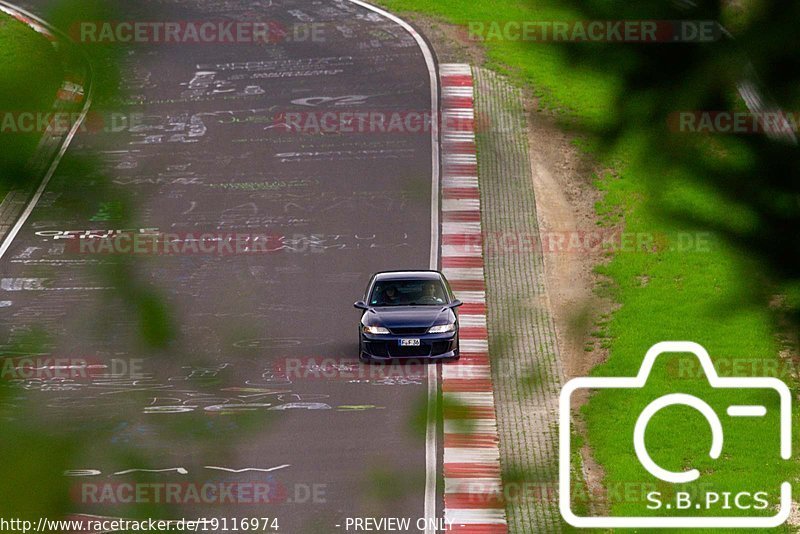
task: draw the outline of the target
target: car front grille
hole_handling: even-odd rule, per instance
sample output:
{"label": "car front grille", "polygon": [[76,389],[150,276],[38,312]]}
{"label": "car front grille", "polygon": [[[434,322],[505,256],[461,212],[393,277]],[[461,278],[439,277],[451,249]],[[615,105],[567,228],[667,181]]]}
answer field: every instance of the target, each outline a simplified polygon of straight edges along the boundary
{"label": "car front grille", "polygon": [[393,334],[398,335],[421,335],[427,333],[428,327],[401,327],[399,328],[391,328],[390,330]]}

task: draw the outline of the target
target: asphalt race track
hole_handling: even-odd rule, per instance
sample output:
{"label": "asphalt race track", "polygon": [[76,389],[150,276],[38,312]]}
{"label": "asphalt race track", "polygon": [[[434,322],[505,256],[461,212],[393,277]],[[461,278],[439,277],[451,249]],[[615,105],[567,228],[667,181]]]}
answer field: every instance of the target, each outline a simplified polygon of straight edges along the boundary
{"label": "asphalt race track", "polygon": [[[17,400],[31,400],[37,409],[20,414],[10,402],[0,410],[4,421],[27,417],[32,426],[59,424],[79,438],[86,452],[71,467],[74,511],[114,517],[156,513],[169,517],[278,517],[281,532],[334,532],[347,516],[423,517],[426,466],[425,423],[427,368],[372,375],[357,364],[357,312],[352,308],[374,270],[430,267],[432,155],[431,131],[320,132],[308,120],[326,112],[431,113],[430,73],[418,43],[399,25],[347,0],[162,0],[123,3],[126,20],[262,20],[285,30],[316,28],[317,36],[292,35],[267,43],[143,44],[128,45],[122,58],[122,97],[97,106],[136,118],[134,127],[79,133],[40,201],[0,262],[0,341],[7,353],[53,355],[72,361],[85,358],[94,370],[89,377],[19,380]],[[269,504],[176,502],[159,511],[113,500],[99,501],[81,485],[135,483],[267,483],[271,491]],[[93,239],[116,230],[172,233],[182,240],[197,234],[264,236],[265,251],[192,252],[190,247],[173,254],[111,254],[92,249]],[[150,348],[142,339],[136,293],[120,289],[108,275],[120,261],[132,264],[123,281],[154,289],[170,318],[168,333],[174,339],[164,348]],[[44,16],[44,5],[28,2],[20,5]],[[303,120],[287,126],[286,115]],[[107,376],[112,361],[119,376]]]}

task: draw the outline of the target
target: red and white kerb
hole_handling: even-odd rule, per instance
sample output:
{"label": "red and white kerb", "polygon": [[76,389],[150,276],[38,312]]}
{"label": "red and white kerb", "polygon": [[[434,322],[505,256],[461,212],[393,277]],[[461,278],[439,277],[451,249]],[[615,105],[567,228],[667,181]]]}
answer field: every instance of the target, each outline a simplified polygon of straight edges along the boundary
{"label": "red and white kerb", "polygon": [[444,404],[444,440],[445,518],[452,523],[453,532],[483,534],[508,533],[502,490],[499,444],[488,350],[485,286],[481,230],[481,209],[476,150],[473,76],[470,66],[462,64],[442,64],[440,68],[442,99],[442,269],[456,295],[465,304],[459,309],[461,359],[457,362],[444,364],[442,370],[442,385]]}

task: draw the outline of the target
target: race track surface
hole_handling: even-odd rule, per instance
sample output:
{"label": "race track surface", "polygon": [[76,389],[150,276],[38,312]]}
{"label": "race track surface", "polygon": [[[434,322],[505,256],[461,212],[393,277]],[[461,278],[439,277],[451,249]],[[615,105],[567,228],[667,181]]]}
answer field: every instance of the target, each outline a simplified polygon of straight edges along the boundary
{"label": "race track surface", "polygon": [[[77,136],[46,191],[0,263],[0,340],[7,355],[36,355],[90,363],[89,376],[49,379],[41,373],[14,382],[16,399],[2,407],[3,420],[26,419],[33,429],[56,425],[77,439],[84,451],[72,459],[70,478],[74,511],[105,516],[159,515],[167,517],[278,517],[281,532],[331,532],[348,516],[422,517],[425,491],[427,368],[370,371],[357,364],[357,312],[351,304],[362,296],[370,272],[387,269],[430,268],[432,155],[430,130],[320,132],[312,124],[324,112],[430,114],[430,76],[422,51],[411,35],[397,24],[349,1],[258,0],[144,1],[120,3],[124,20],[197,21],[264,21],[291,34],[268,43],[130,44],[121,56],[121,96],[96,102],[90,128]],[[143,482],[268,484],[271,503],[196,503],[185,497],[167,507],[96,500],[94,489]],[[98,237],[116,231],[174,234],[179,253],[112,254],[97,250]],[[262,240],[263,249],[196,251],[185,241],[204,234]],[[142,337],[142,324],[164,325],[156,313],[162,306],[169,318],[165,331],[149,329],[155,340],[170,339],[162,349],[149,346]],[[45,4],[30,2],[21,5],[46,17]],[[111,112],[128,120],[111,128]]]}

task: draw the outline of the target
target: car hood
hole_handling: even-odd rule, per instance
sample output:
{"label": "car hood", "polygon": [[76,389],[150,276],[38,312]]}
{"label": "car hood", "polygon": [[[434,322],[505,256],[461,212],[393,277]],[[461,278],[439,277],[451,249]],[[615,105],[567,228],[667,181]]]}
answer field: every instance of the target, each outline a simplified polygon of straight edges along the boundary
{"label": "car hood", "polygon": [[363,315],[362,322],[367,326],[383,326],[389,328],[416,327],[429,327],[434,325],[447,323],[455,321],[455,316],[450,308],[438,306],[404,306],[400,307],[379,307],[371,308]]}

